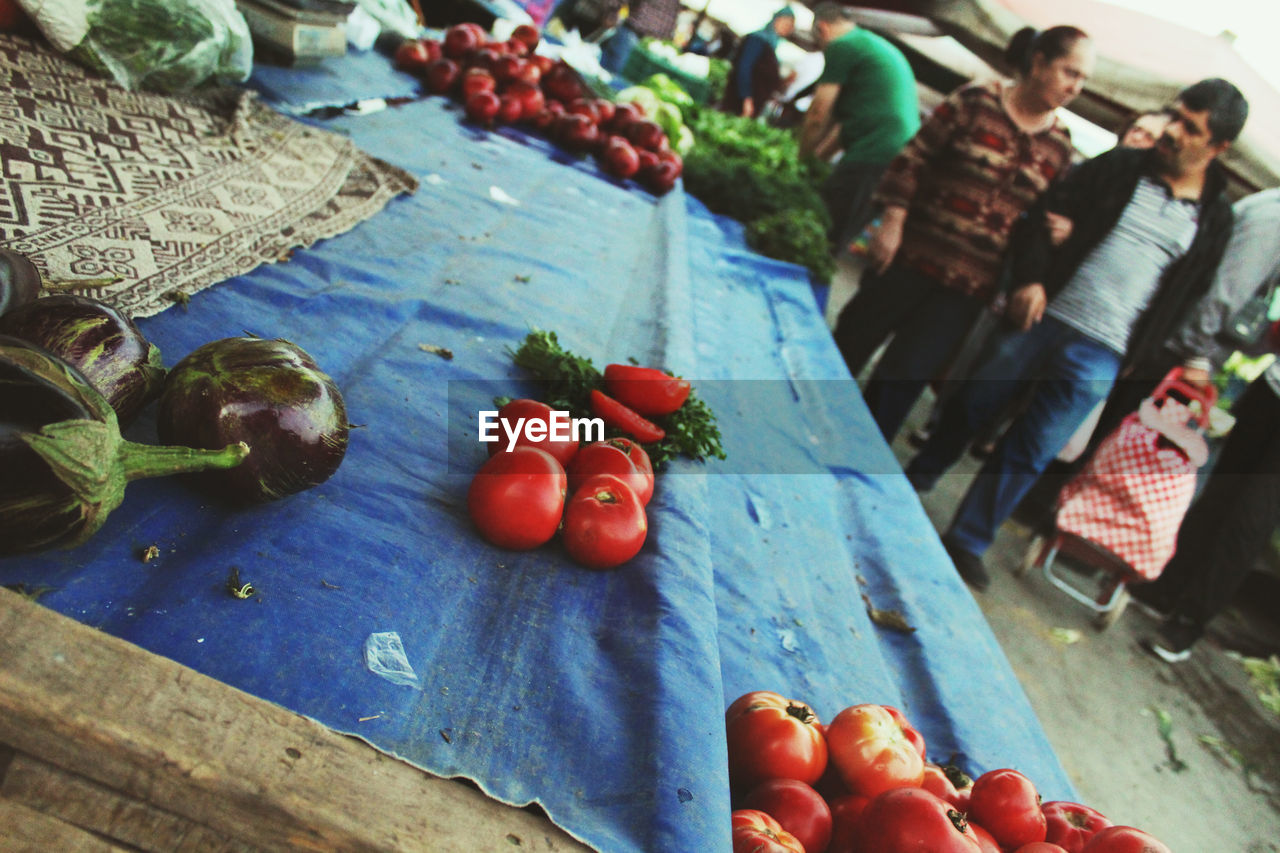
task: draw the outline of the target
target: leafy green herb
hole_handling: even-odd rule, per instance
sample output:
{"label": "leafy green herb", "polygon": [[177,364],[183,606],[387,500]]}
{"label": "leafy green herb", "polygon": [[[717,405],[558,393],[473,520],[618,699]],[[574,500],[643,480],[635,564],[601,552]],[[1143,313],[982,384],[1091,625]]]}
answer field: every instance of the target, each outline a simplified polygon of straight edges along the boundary
{"label": "leafy green herb", "polygon": [[685,190],[702,201],[712,212],[733,217],[747,225],[748,246],[765,255],[806,266],[817,280],[827,281],[834,270],[827,239],[830,219],[819,189],[829,173],[829,166],[814,159],[800,157],[798,141],[793,132],[705,108],[689,116],[689,126],[698,142],[685,158],[683,173]]}
{"label": "leafy green herb", "polygon": [[577,416],[590,415],[589,400],[591,390],[603,387],[603,375],[588,358],[577,356],[561,347],[555,332],[534,329],[526,337],[520,348],[511,353],[515,364],[527,370],[544,384],[544,400],[553,408],[567,410]]}
{"label": "leafy green herb", "polygon": [[1189,767],[1178,755],[1172,736],[1173,726],[1172,716],[1166,710],[1158,708],[1151,708],[1157,720],[1157,732],[1165,743],[1166,751],[1166,763],[1175,773],[1184,771]]}
{"label": "leafy green herb", "polygon": [[760,217],[747,225],[746,245],[765,256],[805,266],[816,280],[826,282],[835,272],[835,263],[830,251],[827,230],[814,210],[807,209],[791,209]]}
{"label": "leafy green herb", "polygon": [[1197,739],[1201,744],[1210,750],[1221,760],[1229,765],[1237,767],[1241,772],[1248,787],[1253,788],[1253,775],[1258,769],[1254,763],[1248,759],[1242,750],[1231,745],[1221,738],[1213,735],[1201,734]]}
{"label": "leafy green herb", "polygon": [[[544,385],[542,399],[554,409],[568,411],[575,417],[590,417],[590,395],[592,390],[604,388],[603,375],[590,359],[576,355],[561,346],[555,332],[533,329],[519,348],[511,353],[514,363],[528,371]],[[701,461],[710,457],[725,459],[725,454],[715,416],[708,405],[693,390],[684,404],[677,412],[653,420],[667,433],[661,441],[643,445],[655,469],[661,469],[670,460],[681,455]],[[622,435],[619,430],[607,431],[607,435]]]}
{"label": "leafy green herb", "polygon": [[142,88],[162,92],[188,91],[212,76],[222,82],[241,80],[247,75],[252,55],[248,32],[241,33],[226,25],[225,14],[220,11],[213,15],[203,4],[173,4],[165,0],[115,0],[109,3],[85,4],[89,34],[71,52],[72,56],[122,83],[131,82],[130,88]]}
{"label": "leafy green herb", "polygon": [[1273,655],[1268,659],[1241,656],[1240,660],[1261,702],[1273,713],[1280,715],[1280,656]]}

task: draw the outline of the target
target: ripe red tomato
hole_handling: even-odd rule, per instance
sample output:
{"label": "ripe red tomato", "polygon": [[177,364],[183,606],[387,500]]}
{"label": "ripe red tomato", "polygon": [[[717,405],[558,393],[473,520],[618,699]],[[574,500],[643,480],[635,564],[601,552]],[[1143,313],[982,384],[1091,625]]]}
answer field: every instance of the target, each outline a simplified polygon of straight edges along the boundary
{"label": "ripe red tomato", "polygon": [[828,761],[827,744],[819,728],[820,723],[812,708],[805,703],[788,699],[773,691],[755,691],[743,695],[730,704],[726,713],[730,784],[738,790],[747,790],[763,780],[775,778],[797,779],[811,785],[821,777]]}
{"label": "ripe red tomato", "polygon": [[1014,848],[1046,838],[1047,821],[1040,807],[1040,800],[1033,783],[1023,773],[1010,769],[1000,769],[986,772],[975,780],[971,797],[969,817],[991,833],[1002,848]]}
{"label": "ripe red tomato", "polygon": [[499,57],[492,70],[493,75],[499,84],[505,84],[516,80],[526,63],[519,57],[510,55]]}
{"label": "ripe red tomato", "polygon": [[918,787],[889,789],[875,797],[860,816],[858,845],[855,849],[861,853],[969,853],[980,853],[981,848],[964,816],[943,800]]}
{"label": "ripe red tomato", "polygon": [[920,754],[890,713],[882,705],[867,703],[843,709],[827,726],[827,740],[831,757],[850,792],[873,796],[894,788],[920,785],[924,775],[924,762]]}
{"label": "ripe red tomato", "polygon": [[[615,136],[608,139],[601,153],[601,162],[604,169],[608,174],[620,179],[626,179],[635,175],[639,168],[638,156],[633,147],[624,139]],[[608,382],[608,368],[606,368],[606,382]]]}
{"label": "ripe red tomato", "polygon": [[1003,853],[1002,849],[993,836],[985,829],[981,825],[970,820],[969,825],[970,829],[978,840],[981,853]]}
{"label": "ripe red tomato", "polygon": [[911,724],[900,710],[892,706],[883,705],[883,707],[900,727],[904,736],[916,749],[923,760],[926,756],[926,744],[923,735]]}
{"label": "ripe red tomato", "polygon": [[[605,366],[604,377],[607,391],[617,400],[643,416],[660,416],[675,412],[683,405],[690,393],[691,386],[688,380],[674,377],[658,369],[622,364],[610,364]],[[634,148],[624,140],[619,139],[617,144],[624,147],[632,156],[635,166],[626,177],[633,175],[639,168],[639,160]]]}
{"label": "ripe red tomato", "polygon": [[806,849],[799,840],[782,828],[777,821],[764,812],[750,809],[743,809],[732,812],[732,831],[733,853],[806,853]]}
{"label": "ripe red tomato", "polygon": [[858,827],[860,816],[872,799],[856,794],[845,794],[828,800],[829,807],[832,815],[832,834],[825,853],[857,853]]}
{"label": "ripe red tomato", "polygon": [[424,71],[428,90],[434,94],[444,94],[450,91],[457,83],[461,74],[460,66],[454,60],[442,58],[429,63]]}
{"label": "ripe red tomato", "polygon": [[495,119],[502,124],[516,124],[523,116],[523,104],[519,97],[503,93],[499,98],[499,109]]}
{"label": "ripe red tomato", "polygon": [[498,96],[492,91],[478,91],[466,96],[464,106],[467,117],[473,121],[486,125],[492,122],[499,112],[501,107],[501,102]]}
{"label": "ripe red tomato", "polygon": [[681,168],[671,161],[658,159],[651,167],[643,166],[637,176],[641,185],[656,195],[663,195],[673,189]]}
{"label": "ripe red tomato", "polygon": [[494,92],[496,88],[496,80],[487,70],[472,67],[466,70],[462,77],[462,95],[465,100],[477,92]]}
{"label": "ripe red tomato", "polygon": [[1053,801],[1042,804],[1041,810],[1045,816],[1047,824],[1046,841],[1059,845],[1070,853],[1080,853],[1087,841],[1100,830],[1112,825],[1112,822],[1099,812],[1091,807],[1077,803],[1062,801]]}
{"label": "ripe red tomato", "polygon": [[[959,810],[966,813],[969,809],[972,780],[954,766],[944,767],[926,761],[922,787],[949,802]],[[962,787],[957,787],[957,780]]]}
{"label": "ripe red tomato", "polygon": [[589,117],[579,114],[565,113],[554,120],[551,132],[556,141],[572,152],[583,153],[594,150],[599,140],[599,130]]}
{"label": "ripe red tomato", "polygon": [[540,31],[535,27],[528,24],[521,24],[516,26],[512,32],[512,38],[517,39],[524,43],[528,51],[532,52],[537,46],[540,40]]}
{"label": "ripe red tomato", "polygon": [[602,569],[615,567],[629,560],[639,552],[647,536],[647,520],[644,508],[632,489],[615,475],[601,474],[588,479],[575,492],[565,508],[562,537],[567,551],[576,562],[589,568]]}
{"label": "ripe red tomato", "polygon": [[469,24],[459,24],[449,28],[445,34],[442,47],[445,56],[451,59],[459,59],[469,52],[477,48],[481,44],[482,36],[478,37]]}
{"label": "ripe red tomato", "polygon": [[651,443],[659,441],[665,437],[665,431],[630,408],[594,388],[590,395],[590,407],[593,414],[603,420],[606,425],[613,426],[642,443]]}
{"label": "ripe red tomato", "polygon": [[[489,456],[508,449],[508,429],[517,433],[516,446],[532,446],[547,452],[563,465],[568,465],[578,451],[579,442],[571,437],[563,440],[551,440],[553,411],[549,405],[533,399],[521,398],[509,401],[498,410],[498,441],[487,443]],[[546,436],[542,441],[529,438],[526,428],[531,422],[543,425],[535,428],[535,432]],[[566,427],[554,427],[558,431],[564,431]]]}
{"label": "ripe red tomato", "polygon": [[598,474],[613,474],[632,488],[642,505],[647,505],[652,496],[654,488],[654,477],[652,467],[647,455],[638,445],[626,438],[614,438],[581,447],[576,455],[570,462],[567,470],[570,492],[576,492],[587,479]]}
{"label": "ripe red tomato", "polygon": [[493,75],[502,55],[492,47],[481,47],[467,53],[462,60],[465,67],[469,70],[473,69],[481,70]]}
{"label": "ripe red tomato", "polygon": [[807,851],[822,851],[827,849],[833,830],[832,812],[828,804],[812,786],[799,780],[778,778],[763,781],[751,789],[743,799],[741,807],[747,809],[757,809],[771,816],[787,831],[796,837]]}
{"label": "ripe red tomato", "polygon": [[545,98],[541,90],[536,84],[521,80],[516,80],[507,88],[505,95],[518,98],[521,104],[521,118],[527,121],[532,119],[545,108]]}
{"label": "ripe red tomato", "polygon": [[567,480],[563,467],[547,452],[531,447],[517,447],[513,451],[496,454],[483,465],[473,479],[468,492],[467,503],[470,516],[484,538],[496,546],[513,550],[528,550],[551,540],[559,526],[564,506]]}
{"label": "ripe red tomato", "polygon": [[630,123],[627,128],[627,134],[629,139],[637,148],[644,149],[657,153],[662,146],[662,141],[666,138],[661,126],[655,120],[644,118],[639,118]]}
{"label": "ripe red tomato", "polygon": [[1062,846],[1045,841],[1047,842],[1033,842],[1018,848],[1012,853],[1068,853]]}
{"label": "ripe red tomato", "polygon": [[432,59],[431,55],[425,44],[421,40],[411,38],[403,41],[397,48],[393,56],[393,64],[397,69],[415,74],[422,74]]}
{"label": "ripe red tomato", "polygon": [[1082,853],[1171,853],[1170,848],[1156,838],[1141,830],[1127,826],[1111,826],[1100,830],[1082,847]]}

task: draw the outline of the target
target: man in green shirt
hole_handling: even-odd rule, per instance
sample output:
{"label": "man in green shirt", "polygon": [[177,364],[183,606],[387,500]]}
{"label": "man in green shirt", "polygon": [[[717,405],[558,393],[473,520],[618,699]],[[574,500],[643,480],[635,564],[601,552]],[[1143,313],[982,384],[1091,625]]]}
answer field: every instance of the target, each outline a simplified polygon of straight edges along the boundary
{"label": "man in green shirt", "polygon": [[887,165],[920,127],[918,95],[914,75],[904,55],[887,40],[856,25],[853,8],[825,1],[814,8],[814,33],[823,50],[825,66],[801,129],[800,153],[827,159],[843,149],[843,154],[822,191],[833,222],[831,237],[841,249],[853,240],[873,216],[871,196]]}

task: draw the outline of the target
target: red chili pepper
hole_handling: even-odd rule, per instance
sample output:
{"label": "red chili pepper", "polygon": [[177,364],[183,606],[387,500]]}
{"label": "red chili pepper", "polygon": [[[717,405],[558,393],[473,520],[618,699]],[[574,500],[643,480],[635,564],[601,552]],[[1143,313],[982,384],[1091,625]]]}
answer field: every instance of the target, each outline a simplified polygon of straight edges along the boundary
{"label": "red chili pepper", "polygon": [[591,390],[590,404],[593,414],[603,420],[607,425],[615,427],[634,438],[642,444],[656,442],[665,437],[665,431],[627,406],[597,390]]}
{"label": "red chili pepper", "polygon": [[644,416],[658,416],[670,414],[678,410],[689,396],[691,386],[688,380],[672,376],[658,369],[622,364],[610,364],[605,367],[604,377],[607,390],[616,400]]}

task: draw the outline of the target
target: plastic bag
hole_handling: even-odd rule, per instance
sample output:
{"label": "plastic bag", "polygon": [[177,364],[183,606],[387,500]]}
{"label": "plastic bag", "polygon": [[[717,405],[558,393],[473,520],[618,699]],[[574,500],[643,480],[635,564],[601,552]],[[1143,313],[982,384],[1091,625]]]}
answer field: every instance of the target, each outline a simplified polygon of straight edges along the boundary
{"label": "plastic bag", "polygon": [[207,81],[230,83],[246,80],[253,66],[252,43],[247,23],[232,0],[19,0],[20,4],[55,48],[128,88],[170,93],[189,90]]}
{"label": "plastic bag", "polygon": [[417,687],[420,682],[407,658],[399,633],[393,631],[369,634],[365,644],[365,659],[367,668],[372,672],[398,685]]}
{"label": "plastic bag", "polygon": [[406,0],[357,0],[358,7],[379,23],[384,31],[394,32],[405,38],[417,37],[421,29],[416,14]]}

